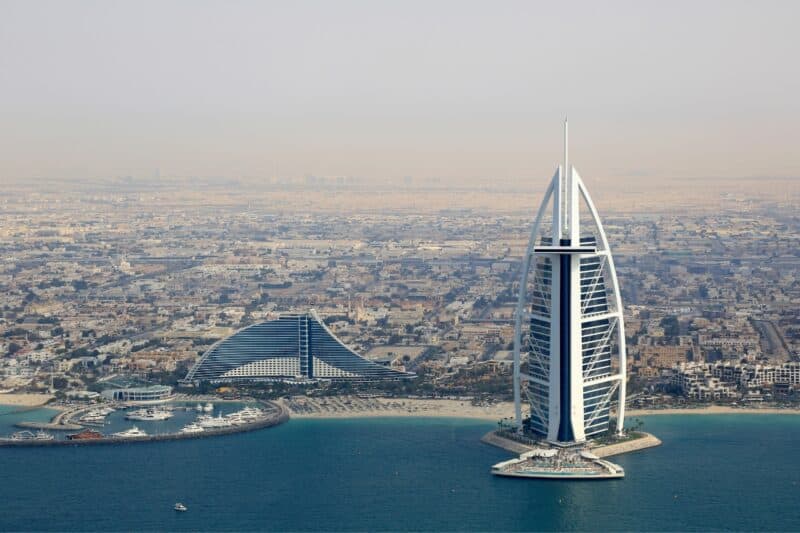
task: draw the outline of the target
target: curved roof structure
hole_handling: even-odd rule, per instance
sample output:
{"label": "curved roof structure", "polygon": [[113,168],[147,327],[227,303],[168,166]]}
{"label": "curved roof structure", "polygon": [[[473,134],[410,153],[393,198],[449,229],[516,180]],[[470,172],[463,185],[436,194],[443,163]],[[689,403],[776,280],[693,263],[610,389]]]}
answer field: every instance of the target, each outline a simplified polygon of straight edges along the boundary
{"label": "curved roof structure", "polygon": [[[577,170],[569,163],[567,125],[565,120],[564,165],[558,167],[546,191],[532,228],[523,262],[515,320],[514,347],[514,377],[515,421],[520,430],[523,425],[521,393],[526,393],[530,409],[527,428],[538,436],[557,443],[579,443],[612,430],[622,433],[626,392],[626,350],[621,297],[614,262],[604,229],[594,204]],[[521,357],[527,358],[528,373],[521,373]],[[612,407],[616,403],[616,420],[612,427]]]}
{"label": "curved roof structure", "polygon": [[401,379],[415,377],[412,373],[401,372],[367,360],[343,344],[327,327],[314,311],[303,314],[286,314],[274,320],[249,326],[218,342],[208,349],[189,371],[183,381],[190,382],[210,381],[214,382],[243,381],[271,378],[304,379],[343,379],[368,380]]}

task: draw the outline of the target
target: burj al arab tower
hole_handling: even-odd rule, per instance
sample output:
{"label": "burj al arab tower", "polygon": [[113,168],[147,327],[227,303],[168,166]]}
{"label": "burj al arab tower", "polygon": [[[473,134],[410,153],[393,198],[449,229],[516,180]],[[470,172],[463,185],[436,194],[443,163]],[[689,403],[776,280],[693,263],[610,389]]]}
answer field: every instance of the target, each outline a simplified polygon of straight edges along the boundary
{"label": "burj al arab tower", "polygon": [[[564,122],[564,160],[548,185],[534,222],[523,261],[515,319],[514,370],[515,425],[556,445],[577,444],[610,431],[622,433],[626,390],[626,350],[621,298],[613,259],[604,229],[592,199],[576,169],[569,163],[568,124]],[[527,398],[530,413],[523,413],[522,396]],[[615,405],[615,421],[611,416]]]}

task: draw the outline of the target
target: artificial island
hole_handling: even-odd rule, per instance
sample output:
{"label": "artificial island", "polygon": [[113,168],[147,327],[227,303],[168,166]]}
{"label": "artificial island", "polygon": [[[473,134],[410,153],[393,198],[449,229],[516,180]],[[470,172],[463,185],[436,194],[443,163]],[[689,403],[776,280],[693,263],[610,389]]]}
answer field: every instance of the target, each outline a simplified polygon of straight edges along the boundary
{"label": "artificial island", "polygon": [[[656,445],[658,440],[649,435],[625,435],[624,430],[626,386],[626,349],[622,301],[611,249],[595,205],[578,172],[569,162],[568,123],[564,122],[564,160],[551,179],[534,221],[523,262],[515,316],[513,373],[515,419],[486,440],[517,451],[521,442],[526,448],[519,458],[499,463],[491,470],[496,475],[521,477],[598,479],[624,477],[624,469],[604,459],[590,449],[598,436],[616,442],[614,448],[605,448],[605,455]],[[524,392],[530,415],[523,419],[522,398]],[[617,408],[612,420],[612,406]],[[515,443],[508,447],[506,439]],[[629,442],[620,448],[621,441]]]}

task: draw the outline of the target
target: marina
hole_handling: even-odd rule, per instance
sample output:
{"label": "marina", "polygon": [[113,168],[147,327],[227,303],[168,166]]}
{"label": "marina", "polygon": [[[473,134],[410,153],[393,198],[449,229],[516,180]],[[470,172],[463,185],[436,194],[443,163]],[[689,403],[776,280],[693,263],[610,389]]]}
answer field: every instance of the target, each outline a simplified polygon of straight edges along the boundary
{"label": "marina", "polygon": [[[60,437],[40,429],[36,434],[26,430],[0,439],[0,446],[72,445],[159,441],[206,437],[243,432],[279,425],[289,419],[289,411],[280,404],[269,402],[221,402],[218,407],[210,402],[202,406],[202,412],[197,411],[193,405],[179,404],[142,409],[126,412],[123,406],[99,408],[95,406],[74,410],[70,414],[58,413],[49,423],[39,422],[30,422],[30,426],[51,426],[63,430]],[[78,422],[90,413],[91,423],[83,425]],[[210,411],[218,410],[216,417],[205,410],[210,404]],[[104,409],[108,413],[100,418],[98,409]],[[14,425],[20,426],[29,424],[23,421]],[[131,427],[132,419],[138,424]]]}

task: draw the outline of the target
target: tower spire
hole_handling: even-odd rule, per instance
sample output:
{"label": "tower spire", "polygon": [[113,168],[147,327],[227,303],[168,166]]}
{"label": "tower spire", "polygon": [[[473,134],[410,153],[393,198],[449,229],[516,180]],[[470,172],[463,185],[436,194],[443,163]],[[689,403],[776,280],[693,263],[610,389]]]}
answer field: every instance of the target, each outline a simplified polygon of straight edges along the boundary
{"label": "tower spire", "polygon": [[[577,170],[570,164],[568,118],[564,116],[564,147],[563,159],[550,182],[535,219],[521,271],[514,329],[514,381],[515,423],[523,429],[521,383],[527,382],[531,410],[528,427],[533,434],[557,443],[579,443],[612,429],[609,413],[615,393],[617,400],[616,430],[619,434],[623,428],[626,387],[626,352],[623,309],[615,268],[606,235],[596,209]],[[585,238],[581,239],[581,206],[585,208],[584,219],[593,222]],[[552,208],[552,237],[548,240],[542,220]],[[525,356],[529,362],[530,376],[520,371],[523,344],[527,346]]]}
{"label": "tower spire", "polygon": [[569,174],[568,167],[569,163],[568,156],[568,150],[569,146],[568,139],[568,118],[569,117],[565,116],[564,121],[564,169],[565,173]]}
{"label": "tower spire", "polygon": [[561,238],[569,238],[571,230],[570,229],[573,222],[574,215],[572,208],[572,192],[573,194],[572,174],[569,163],[569,141],[568,118],[565,114],[564,123],[564,151],[563,172],[561,180],[560,195],[560,202],[562,207],[561,222],[562,223],[561,234]]}

